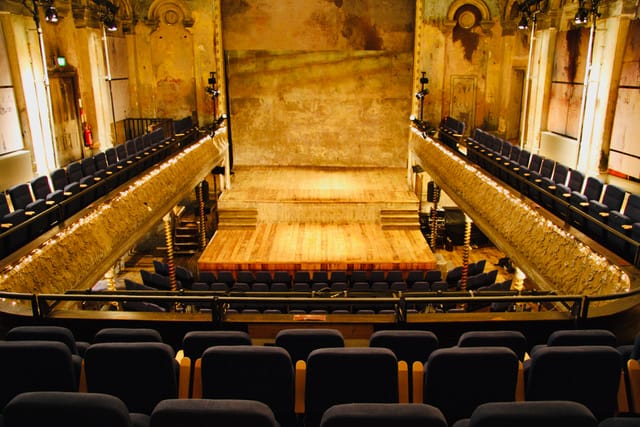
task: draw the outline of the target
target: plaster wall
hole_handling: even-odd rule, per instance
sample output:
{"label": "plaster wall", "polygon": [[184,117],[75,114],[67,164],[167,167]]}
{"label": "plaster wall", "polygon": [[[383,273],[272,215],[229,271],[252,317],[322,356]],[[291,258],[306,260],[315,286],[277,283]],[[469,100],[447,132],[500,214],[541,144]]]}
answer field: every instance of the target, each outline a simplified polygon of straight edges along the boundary
{"label": "plaster wall", "polygon": [[244,165],[385,166],[404,166],[406,162],[407,120],[411,112],[412,88],[414,6],[413,0],[358,1],[331,1],[323,0],[287,1],[222,1],[222,17],[225,49],[227,53],[231,129],[234,163]]}

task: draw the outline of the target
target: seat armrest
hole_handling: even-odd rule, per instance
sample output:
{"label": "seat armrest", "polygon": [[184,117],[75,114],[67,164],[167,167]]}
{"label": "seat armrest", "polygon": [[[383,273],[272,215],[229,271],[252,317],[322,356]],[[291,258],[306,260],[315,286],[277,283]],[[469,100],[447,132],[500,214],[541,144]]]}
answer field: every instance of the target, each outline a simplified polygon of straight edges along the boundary
{"label": "seat armrest", "polygon": [[306,362],[302,360],[298,360],[295,365],[295,391],[294,410],[296,414],[304,414],[305,410],[305,402],[306,370]]}
{"label": "seat armrest", "polygon": [[413,403],[423,403],[423,399],[424,383],[423,385],[424,377],[424,366],[422,362],[417,361],[412,364],[412,374],[413,396]]}
{"label": "seat armrest", "polygon": [[193,372],[192,391],[192,398],[202,398],[202,385],[201,362],[201,357],[195,360]]}
{"label": "seat armrest", "polygon": [[524,369],[522,361],[518,361],[518,370],[516,387],[515,400],[518,401],[525,401],[525,392]]}
{"label": "seat armrest", "polygon": [[409,403],[409,393],[408,370],[408,365],[406,361],[398,361],[398,391],[399,403]]}
{"label": "seat armrest", "polygon": [[189,357],[185,357],[183,350],[179,350],[175,358],[179,365],[178,398],[189,398],[189,394],[191,386],[191,360]]}

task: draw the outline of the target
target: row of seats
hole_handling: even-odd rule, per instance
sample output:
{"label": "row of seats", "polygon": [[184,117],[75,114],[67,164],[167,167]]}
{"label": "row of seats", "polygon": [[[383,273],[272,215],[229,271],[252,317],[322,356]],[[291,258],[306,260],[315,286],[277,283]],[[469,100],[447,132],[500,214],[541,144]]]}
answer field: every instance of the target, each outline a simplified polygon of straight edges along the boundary
{"label": "row of seats", "polygon": [[174,124],[175,130],[181,130],[181,138],[165,138],[165,130],[160,128],[94,155],[71,163],[65,167],[52,171],[49,176],[41,175],[28,182],[15,185],[0,195],[0,259],[12,253],[54,226],[64,221],[110,191],[162,160],[180,147],[195,140],[196,128],[192,125],[186,129],[187,121],[179,120],[180,125]]}
{"label": "row of seats", "polygon": [[[292,274],[287,271],[240,271],[236,272],[228,271],[203,271],[198,274],[197,281],[193,272],[181,266],[176,266],[176,277],[187,289],[195,282],[211,285],[215,283],[224,283],[229,289],[237,283],[243,283],[250,286],[256,283],[262,283],[270,286],[275,283],[280,283],[286,285],[287,289],[292,289],[295,284],[305,284],[311,287],[316,284],[323,284],[329,287],[337,282],[352,287],[357,283],[366,283],[369,287],[376,283],[386,283],[389,287],[395,283],[404,283],[409,289],[417,282],[426,282],[430,284],[443,280],[452,285],[457,286],[461,278],[463,266],[459,266],[449,270],[443,279],[442,270],[413,270],[406,272],[398,270],[351,271],[353,272],[320,270],[312,271],[297,270]],[[168,264],[157,260],[153,260],[154,272],[141,271],[143,283],[150,282],[150,275],[154,273],[164,276],[169,276]],[[481,260],[476,263],[469,263],[468,268],[468,276],[475,276],[483,273],[485,268],[486,260]],[[491,276],[487,285],[494,283],[497,270],[490,272]]]}
{"label": "row of seats", "polygon": [[[263,403],[255,400],[231,399],[166,399],[157,404],[149,417],[143,414],[130,414],[122,401],[114,396],[100,393],[26,392],[17,396],[6,405],[3,417],[3,425],[10,427],[53,425],[63,425],[67,427],[84,427],[88,425],[96,427],[172,427],[179,425],[194,427],[280,427],[271,409]],[[583,427],[636,427],[640,425],[640,417],[611,417],[599,422],[587,407],[577,402],[562,400],[558,401],[492,402],[479,405],[468,418],[455,422],[451,427],[463,427],[506,426],[537,427],[541,425]],[[392,403],[344,403],[333,405],[323,413],[319,427],[342,427],[365,426],[388,427],[449,427],[441,411],[436,406],[420,403],[411,405]]]}
{"label": "row of seats", "polygon": [[[241,271],[234,273],[230,271],[201,272],[196,282],[194,274],[187,268],[176,266],[177,290],[185,289],[194,291],[238,294],[249,293],[305,293],[317,295],[363,296],[364,291],[374,296],[391,295],[396,292],[444,292],[461,290],[462,266],[449,270],[443,281],[440,270],[416,270],[405,273],[398,270],[386,271],[355,271],[348,275],[343,271],[313,271],[298,271],[292,275],[285,271],[277,271],[273,274],[268,271]],[[225,313],[268,314],[327,314],[331,313],[338,314],[394,314],[397,308],[392,302],[368,305],[332,304],[293,304],[254,301],[231,304]],[[171,291],[169,268],[166,263],[154,259],[154,272],[140,270],[142,284],[129,279],[124,279],[125,291]],[[469,272],[474,274],[468,277],[466,290],[479,292],[492,291],[506,292],[510,290],[511,280],[496,283],[498,269],[484,273],[485,259],[469,265]],[[139,311],[164,311],[170,309],[171,304],[125,302],[124,309]],[[443,312],[456,308],[456,304],[441,304],[431,308],[425,305],[409,307],[409,312],[429,310]],[[211,310],[211,303],[198,303],[193,306],[198,310]],[[491,310],[496,311],[507,311],[510,305],[493,304]],[[475,304],[468,306],[471,312],[492,304]]]}
{"label": "row of seats", "polygon": [[598,421],[629,411],[624,385],[627,381],[632,395],[639,390],[640,376],[631,366],[637,360],[630,358],[628,376],[624,372],[625,357],[615,346],[615,336],[606,330],[556,331],[554,340],[526,355],[526,337],[517,331],[476,331],[463,334],[455,347],[439,348],[437,337],[429,331],[378,331],[371,336],[369,347],[345,347],[341,332],[330,329],[292,329],[279,332],[273,345],[253,346],[248,334],[237,331],[194,331],[187,333],[177,354],[151,330],[110,329],[95,335],[103,337],[84,347],[80,380],[76,380],[70,347],[40,327],[20,327],[0,343],[0,368],[4,380],[0,385],[0,407],[4,408],[18,394],[33,391],[83,391],[108,394],[122,400],[130,413],[152,414],[159,403],[166,399],[187,398],[258,400],[268,406],[281,426],[297,426],[302,418],[306,427],[319,426],[326,411],[338,403],[415,403],[432,405],[441,411],[448,425],[470,417],[479,405],[490,402],[569,400],[585,405]]}
{"label": "row of seats", "polygon": [[462,140],[465,130],[465,123],[451,116],[445,116],[441,121],[439,128],[438,139],[454,150],[458,152],[458,145]]}
{"label": "row of seats", "polygon": [[553,160],[530,152],[480,129],[476,129],[471,137],[467,138],[467,157],[482,168],[527,196],[559,217],[630,262],[635,262],[640,244],[640,195],[628,193],[614,184],[604,184],[599,178],[591,176],[587,177],[581,172]]}

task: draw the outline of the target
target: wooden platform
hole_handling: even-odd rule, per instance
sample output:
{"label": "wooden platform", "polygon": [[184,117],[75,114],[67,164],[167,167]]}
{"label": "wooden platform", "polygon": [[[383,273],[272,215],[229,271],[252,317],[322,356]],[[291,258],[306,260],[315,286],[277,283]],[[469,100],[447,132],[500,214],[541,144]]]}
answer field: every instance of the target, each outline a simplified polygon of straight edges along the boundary
{"label": "wooden platform", "polygon": [[419,229],[418,212],[418,199],[408,187],[405,169],[360,168],[238,167],[233,177],[231,189],[224,193],[219,200],[220,220],[218,229],[198,261],[198,271],[277,270],[350,270],[398,269],[403,270],[436,268],[435,258]]}

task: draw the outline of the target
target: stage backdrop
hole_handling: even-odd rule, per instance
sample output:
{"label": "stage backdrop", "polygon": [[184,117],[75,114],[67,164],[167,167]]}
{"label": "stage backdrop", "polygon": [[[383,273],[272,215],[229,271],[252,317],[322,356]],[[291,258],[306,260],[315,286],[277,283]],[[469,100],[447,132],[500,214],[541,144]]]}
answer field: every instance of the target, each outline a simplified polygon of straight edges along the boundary
{"label": "stage backdrop", "polygon": [[414,0],[365,0],[356,2],[345,0],[224,0],[222,4],[223,28],[227,65],[234,164],[255,165],[400,166],[406,165],[409,116],[411,111],[414,16]]}

